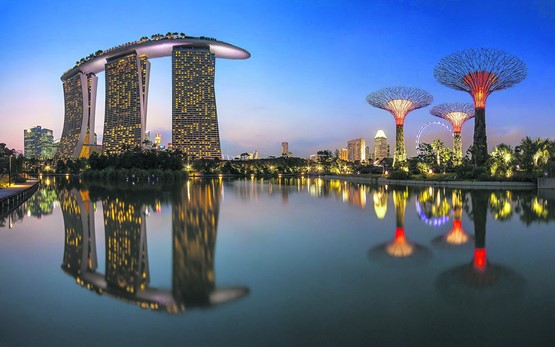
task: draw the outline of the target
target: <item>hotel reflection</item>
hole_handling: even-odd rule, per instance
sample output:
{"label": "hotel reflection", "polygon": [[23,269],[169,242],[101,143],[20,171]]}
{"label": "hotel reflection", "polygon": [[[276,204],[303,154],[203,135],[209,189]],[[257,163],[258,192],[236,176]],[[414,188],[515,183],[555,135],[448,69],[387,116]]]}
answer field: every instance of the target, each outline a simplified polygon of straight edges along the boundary
{"label": "hotel reflection", "polygon": [[[60,189],[60,196],[65,232],[64,252],[62,269],[76,280],[78,284],[98,293],[136,304],[142,308],[176,313],[183,312],[189,307],[220,305],[240,298],[249,294],[249,289],[243,286],[220,288],[216,286],[214,261],[220,200],[222,193],[222,185],[217,180],[208,185],[198,181],[187,181],[175,193],[172,214],[172,278],[171,289],[154,288],[149,286],[150,279],[146,224],[147,210],[151,202],[136,196],[121,195],[117,198],[108,191],[95,192],[101,197],[104,214],[106,267],[104,274],[97,272],[97,249],[95,239],[94,219],[95,205],[89,197],[89,191],[73,189]],[[152,201],[152,207],[156,207],[157,203]]]}

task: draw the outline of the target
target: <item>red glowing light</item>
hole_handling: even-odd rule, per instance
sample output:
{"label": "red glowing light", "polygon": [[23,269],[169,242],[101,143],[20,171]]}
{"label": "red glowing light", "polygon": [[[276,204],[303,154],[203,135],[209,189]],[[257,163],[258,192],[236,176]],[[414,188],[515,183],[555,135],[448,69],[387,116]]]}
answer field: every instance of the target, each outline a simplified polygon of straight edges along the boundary
{"label": "red glowing light", "polygon": [[470,92],[473,97],[475,105],[475,108],[485,108],[486,100],[489,95],[492,91],[492,87],[497,81],[497,76],[493,73],[486,71],[475,71],[469,73],[463,77],[463,83],[470,88]]}
{"label": "red glowing light", "polygon": [[484,270],[487,262],[486,253],[486,249],[484,248],[476,248],[474,252],[474,267],[479,270]]}
{"label": "red glowing light", "polygon": [[396,228],[395,237],[395,242],[406,242],[405,232],[404,228]]}

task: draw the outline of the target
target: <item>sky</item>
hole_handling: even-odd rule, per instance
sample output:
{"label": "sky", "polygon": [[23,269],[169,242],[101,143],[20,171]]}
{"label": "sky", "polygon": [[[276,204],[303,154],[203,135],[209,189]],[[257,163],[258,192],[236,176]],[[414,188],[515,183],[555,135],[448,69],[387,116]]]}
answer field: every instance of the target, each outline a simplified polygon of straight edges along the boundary
{"label": "sky", "polygon": [[[528,67],[528,78],[510,89],[494,92],[488,99],[486,110],[487,135],[490,148],[502,142],[515,146],[524,136],[555,138],[555,0],[491,1],[456,0],[294,1],[287,0],[273,1],[139,1],[0,1],[0,143],[22,151],[24,130],[38,125],[53,130],[55,139],[61,136],[64,119],[64,102],[61,75],[78,60],[100,49],[106,49],[156,33],[183,32],[191,36],[208,36],[244,48],[252,54],[248,60],[217,59],[215,87],[222,152],[226,156],[257,150],[262,157],[281,154],[281,142],[287,141],[294,156],[307,157],[319,150],[345,148],[348,140],[363,137],[373,149],[373,138],[379,129],[383,128],[393,152],[395,127],[393,116],[384,110],[371,107],[365,100],[368,94],[384,87],[400,85],[421,88],[434,95],[433,105],[410,113],[405,120],[405,140],[409,156],[415,155],[416,136],[426,123],[441,120],[430,115],[429,110],[434,105],[447,102],[472,102],[469,94],[447,88],[434,80],[433,69],[441,58],[455,51],[480,47],[501,49],[522,59]],[[162,134],[162,143],[171,142],[171,57],[151,59],[151,76],[146,130]],[[105,74],[100,72],[95,130],[101,138],[104,118]],[[439,126],[429,126],[422,133],[420,141],[429,143],[438,138],[450,143],[448,131]],[[464,149],[472,143],[474,120],[463,125],[462,134]]]}

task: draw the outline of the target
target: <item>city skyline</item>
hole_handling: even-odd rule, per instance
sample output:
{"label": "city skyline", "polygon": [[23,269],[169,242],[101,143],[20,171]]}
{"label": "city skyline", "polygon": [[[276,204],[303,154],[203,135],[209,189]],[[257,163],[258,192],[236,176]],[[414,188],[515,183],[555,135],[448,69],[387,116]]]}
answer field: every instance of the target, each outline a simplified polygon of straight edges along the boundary
{"label": "city skyline", "polygon": [[[177,3],[163,2],[156,5],[156,11],[142,11],[140,6],[128,6],[124,3],[111,5],[113,10],[95,17],[97,30],[89,31],[72,12],[87,12],[85,5],[62,3],[54,7],[36,2],[0,4],[0,40],[9,49],[0,58],[0,73],[4,78],[0,86],[1,118],[0,141],[12,148],[23,150],[23,130],[39,125],[53,130],[55,139],[61,138],[64,115],[64,98],[59,76],[77,60],[97,50],[138,39],[151,33],[182,32],[192,36],[205,35],[246,47],[253,56],[241,64],[219,60],[215,84],[222,154],[231,155],[258,150],[262,157],[279,154],[281,143],[285,135],[295,156],[307,157],[318,150],[343,148],[347,140],[357,138],[372,139],[377,130],[383,129],[391,143],[395,128],[388,115],[366,105],[365,98],[371,91],[392,85],[409,85],[428,90],[434,97],[434,104],[416,111],[407,118],[405,132],[408,156],[415,155],[414,141],[420,128],[434,118],[429,113],[430,107],[446,102],[471,102],[467,94],[448,89],[434,80],[433,69],[441,58],[455,51],[481,47],[501,49],[521,58],[528,67],[528,78],[513,88],[492,96],[488,102],[488,144],[490,148],[502,142],[515,146],[523,137],[554,137],[555,88],[550,82],[555,76],[555,68],[549,64],[555,57],[550,48],[555,39],[555,4],[549,1],[518,2],[414,1],[349,2],[267,2],[253,6],[254,2],[197,4],[188,5],[189,11],[174,14]],[[162,134],[163,139],[171,139],[171,58],[160,58],[152,62],[147,131]],[[104,97],[105,73],[100,73],[95,132],[101,134],[104,121]],[[449,133],[442,129],[430,129],[422,136],[421,143],[440,136],[446,145],[450,145]],[[463,127],[463,154],[472,142],[474,120],[470,120]],[[471,13],[473,21],[482,25],[472,27],[457,25],[467,17]],[[130,25],[139,14],[144,25]],[[482,11],[474,11],[478,3]]]}

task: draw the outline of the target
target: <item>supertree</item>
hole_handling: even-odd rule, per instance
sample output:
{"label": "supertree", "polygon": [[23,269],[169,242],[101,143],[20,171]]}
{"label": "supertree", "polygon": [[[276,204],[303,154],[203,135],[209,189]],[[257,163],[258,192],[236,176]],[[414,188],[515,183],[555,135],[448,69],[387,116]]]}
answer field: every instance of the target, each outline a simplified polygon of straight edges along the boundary
{"label": "supertree", "polygon": [[433,99],[432,95],[422,89],[407,87],[396,86],[381,89],[368,95],[366,99],[369,104],[375,107],[389,111],[394,116],[396,123],[396,139],[394,157],[394,167],[398,166],[400,162],[406,161],[406,153],[404,141],[404,120],[408,113],[414,110],[427,106],[432,103]]}
{"label": "supertree", "polygon": [[480,49],[469,49],[451,54],[441,59],[435,68],[434,75],[437,81],[446,86],[454,89],[469,92],[473,98],[475,109],[475,124],[473,144],[473,159],[476,166],[484,165],[487,158],[487,144],[485,114],[485,107],[487,98],[492,92],[508,88],[522,81],[527,75],[526,66],[522,60],[510,54],[500,50],[494,49],[478,48]]}
{"label": "supertree", "polygon": [[445,103],[433,107],[429,112],[433,115],[447,120],[452,124],[454,133],[453,138],[453,150],[455,157],[456,164],[460,164],[462,157],[462,146],[461,129],[463,124],[468,120],[474,117],[475,112],[473,104],[467,103]]}

